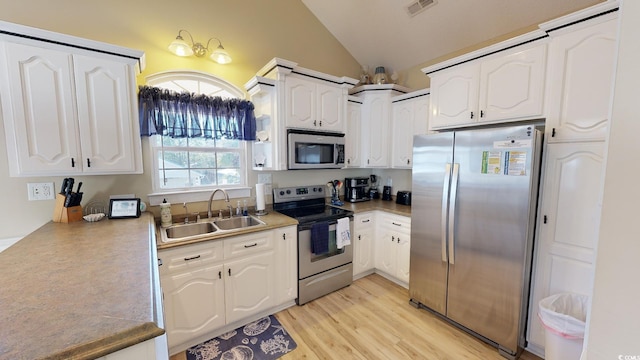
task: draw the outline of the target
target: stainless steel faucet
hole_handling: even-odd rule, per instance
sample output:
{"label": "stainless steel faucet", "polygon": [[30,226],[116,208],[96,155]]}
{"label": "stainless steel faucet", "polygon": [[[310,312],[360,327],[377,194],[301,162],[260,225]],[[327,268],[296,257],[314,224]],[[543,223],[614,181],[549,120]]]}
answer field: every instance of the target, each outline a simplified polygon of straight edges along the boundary
{"label": "stainless steel faucet", "polygon": [[224,189],[218,188],[214,190],[211,195],[208,204],[208,210],[207,214],[208,218],[211,218],[212,216],[211,207],[213,198],[218,191],[222,191],[225,197],[225,202],[228,203],[229,203],[229,197],[227,193]]}

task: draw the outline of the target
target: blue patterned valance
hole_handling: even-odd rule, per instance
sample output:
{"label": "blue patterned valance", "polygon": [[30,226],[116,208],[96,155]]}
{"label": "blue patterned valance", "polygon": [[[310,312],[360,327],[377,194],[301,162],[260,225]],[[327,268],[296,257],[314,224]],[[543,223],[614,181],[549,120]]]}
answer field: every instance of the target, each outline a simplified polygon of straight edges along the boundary
{"label": "blue patterned valance", "polygon": [[169,90],[146,86],[140,86],[139,91],[139,116],[141,136],[162,135],[174,138],[191,137],[200,137],[220,139],[231,139],[252,141],[256,139],[256,123],[253,104],[249,101],[237,99],[225,99],[218,97],[187,93],[179,93]]}

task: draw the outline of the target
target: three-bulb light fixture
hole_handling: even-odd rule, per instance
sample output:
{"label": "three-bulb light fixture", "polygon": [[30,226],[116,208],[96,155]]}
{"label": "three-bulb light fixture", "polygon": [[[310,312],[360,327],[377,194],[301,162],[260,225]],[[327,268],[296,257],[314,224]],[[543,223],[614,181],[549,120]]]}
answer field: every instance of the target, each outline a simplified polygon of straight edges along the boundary
{"label": "three-bulb light fixture", "polygon": [[[215,40],[219,43],[216,49],[211,52],[210,59],[220,64],[229,64],[232,60],[230,56],[224,48],[218,38],[210,38],[205,46],[198,42],[194,42],[192,35],[187,30],[180,30],[175,40],[169,45],[168,49],[176,55],[184,57],[194,55],[198,57],[202,57],[208,53],[211,40]],[[181,35],[184,31],[189,37],[191,41],[191,44],[187,43]]]}

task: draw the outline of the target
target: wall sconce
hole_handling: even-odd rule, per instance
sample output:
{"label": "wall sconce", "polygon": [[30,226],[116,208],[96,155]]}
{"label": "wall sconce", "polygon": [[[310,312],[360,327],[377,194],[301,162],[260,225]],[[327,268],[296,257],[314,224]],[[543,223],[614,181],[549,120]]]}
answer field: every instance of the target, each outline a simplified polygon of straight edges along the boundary
{"label": "wall sconce", "polygon": [[[219,44],[215,50],[210,54],[210,59],[220,64],[228,64],[233,60],[226,51],[218,38],[211,38],[207,41],[207,45],[205,46],[198,42],[194,42],[193,38],[189,32],[185,30],[180,30],[175,40],[169,45],[168,49],[176,55],[184,57],[194,55],[198,57],[203,57],[209,50],[209,45],[211,40],[217,40]],[[182,31],[188,34],[191,41],[191,46],[186,42],[181,35]]]}

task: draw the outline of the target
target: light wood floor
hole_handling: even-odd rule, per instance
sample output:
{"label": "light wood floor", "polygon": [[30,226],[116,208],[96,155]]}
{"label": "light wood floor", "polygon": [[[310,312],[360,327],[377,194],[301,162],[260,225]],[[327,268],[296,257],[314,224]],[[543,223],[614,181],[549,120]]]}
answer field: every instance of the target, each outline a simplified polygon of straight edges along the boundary
{"label": "light wood floor", "polygon": [[[370,360],[379,359],[504,360],[494,348],[460,330],[425,310],[417,309],[408,304],[408,291],[394,283],[378,275],[374,274],[358,280],[348,287],[301,306],[294,306],[275,314],[277,318],[297,343],[297,349],[279,359],[285,360],[298,359],[339,359],[344,360],[357,359]],[[519,359],[526,360],[541,360],[536,356],[526,352]],[[186,360],[186,355],[182,353],[174,355],[170,360]]]}

